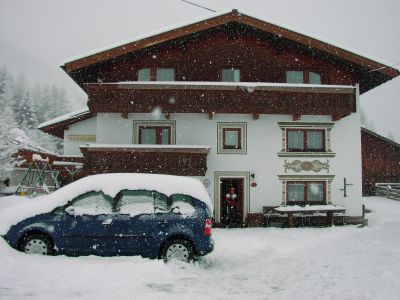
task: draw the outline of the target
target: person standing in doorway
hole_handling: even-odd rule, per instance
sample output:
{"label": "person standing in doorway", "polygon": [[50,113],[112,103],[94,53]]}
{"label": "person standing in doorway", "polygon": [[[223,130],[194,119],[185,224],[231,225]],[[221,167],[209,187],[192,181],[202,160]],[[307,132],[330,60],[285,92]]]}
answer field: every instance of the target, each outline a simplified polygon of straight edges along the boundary
{"label": "person standing in doorway", "polygon": [[231,226],[235,223],[238,206],[238,197],[237,195],[234,187],[231,187],[228,193],[226,193],[225,198],[226,205],[227,209],[227,216],[226,220],[227,222],[227,226]]}

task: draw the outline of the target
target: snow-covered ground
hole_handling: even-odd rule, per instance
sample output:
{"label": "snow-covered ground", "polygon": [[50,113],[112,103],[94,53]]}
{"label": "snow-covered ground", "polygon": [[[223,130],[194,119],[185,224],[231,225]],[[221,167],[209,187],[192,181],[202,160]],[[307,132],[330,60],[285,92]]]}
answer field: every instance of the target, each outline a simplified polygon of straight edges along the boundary
{"label": "snow-covered ground", "polygon": [[289,229],[267,228],[233,229],[214,229],[215,251],[195,264],[165,264],[161,261],[144,259],[137,257],[119,257],[111,258],[93,257],[67,257],[63,256],[49,257],[22,254],[9,247],[4,240],[0,239],[0,299],[22,299],[26,298],[41,299],[291,299],[400,299],[400,202],[376,197],[364,198],[366,205],[372,212],[368,214],[369,226],[362,228],[354,226],[323,228],[293,228]]}

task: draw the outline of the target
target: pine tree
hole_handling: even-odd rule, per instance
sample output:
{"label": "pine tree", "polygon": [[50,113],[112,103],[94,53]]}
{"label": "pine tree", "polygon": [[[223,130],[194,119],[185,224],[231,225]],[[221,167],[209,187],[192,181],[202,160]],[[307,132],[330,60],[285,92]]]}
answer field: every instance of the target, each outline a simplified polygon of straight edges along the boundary
{"label": "pine tree", "polygon": [[20,119],[21,117],[20,126],[24,129],[32,129],[36,128],[37,124],[36,109],[31,96],[30,90],[26,90],[23,95],[21,100],[19,112]]}
{"label": "pine tree", "polygon": [[15,143],[13,135],[11,133],[13,129],[15,129],[16,125],[12,108],[11,108],[9,99],[11,98],[9,89],[12,78],[5,68],[1,68],[0,71],[0,178],[8,177],[8,172],[13,168],[13,162],[12,155],[17,151],[18,145]]}

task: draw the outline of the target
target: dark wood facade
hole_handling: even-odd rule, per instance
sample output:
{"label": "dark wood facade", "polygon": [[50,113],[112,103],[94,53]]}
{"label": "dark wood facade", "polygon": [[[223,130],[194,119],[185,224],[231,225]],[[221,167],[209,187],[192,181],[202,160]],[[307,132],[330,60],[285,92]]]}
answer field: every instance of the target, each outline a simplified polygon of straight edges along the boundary
{"label": "dark wood facade", "polygon": [[171,146],[161,147],[150,147],[146,144],[141,147],[104,147],[100,146],[96,147],[80,147],[85,160],[83,171],[84,176],[96,174],[109,173],[118,173],[122,172],[131,173],[148,173],[165,174],[185,176],[205,176],[207,169],[207,156],[210,150],[209,148],[183,147],[175,147]]}
{"label": "dark wood facade", "polygon": [[231,12],[169,31],[119,46],[66,63],[63,68],[82,88],[84,83],[101,81],[110,82],[137,80],[137,71],[141,68],[167,67],[176,69],[175,81],[221,81],[221,68],[232,67],[241,69],[241,81],[258,82],[285,82],[285,70],[304,70],[315,71],[321,74],[323,83],[352,85],[359,81],[361,93],[377,86],[399,75],[399,71],[390,67],[343,49],[281,27],[246,15],[235,10]]}
{"label": "dark wood facade", "polygon": [[347,87],[289,87],[285,85],[279,86],[251,86],[247,87],[242,85],[220,85],[210,84],[194,85],[189,82],[184,85],[178,84],[163,84],[159,83],[149,84],[90,84],[86,87],[89,97],[88,106],[92,112],[111,112],[126,113],[139,112],[146,113],[150,112],[156,107],[161,108],[163,113],[236,113],[257,115],[262,114],[317,115],[331,115],[333,119],[337,120],[356,111],[356,89]]}
{"label": "dark wood facade", "polygon": [[375,183],[400,183],[400,145],[365,128],[361,128],[362,150],[362,167],[363,189],[363,195],[370,195],[374,193]]}

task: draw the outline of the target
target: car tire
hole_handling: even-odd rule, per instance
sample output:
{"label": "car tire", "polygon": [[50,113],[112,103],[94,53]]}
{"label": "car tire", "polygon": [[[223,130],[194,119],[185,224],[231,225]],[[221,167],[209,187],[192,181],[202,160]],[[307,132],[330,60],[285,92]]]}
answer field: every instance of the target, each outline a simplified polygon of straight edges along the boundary
{"label": "car tire", "polygon": [[164,245],[161,252],[161,257],[165,262],[176,261],[181,261],[188,262],[193,261],[194,257],[194,249],[192,243],[184,239],[178,238],[176,239],[172,239],[167,241]]}
{"label": "car tire", "polygon": [[20,244],[19,250],[27,254],[53,255],[54,253],[54,247],[52,242],[50,238],[47,236],[43,234],[28,234],[23,237]]}

